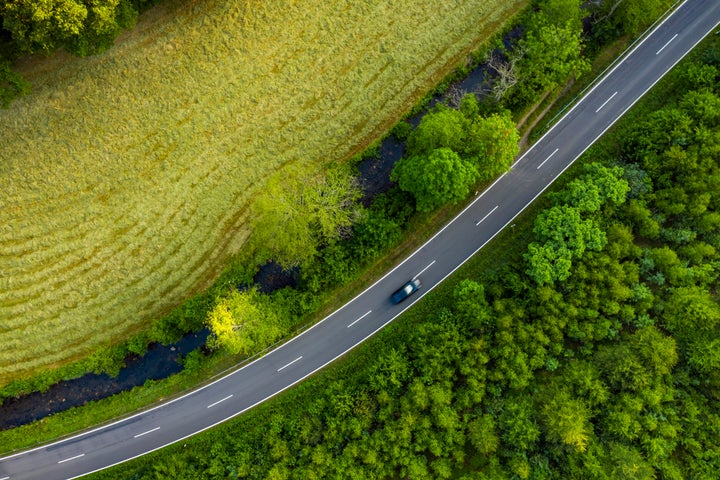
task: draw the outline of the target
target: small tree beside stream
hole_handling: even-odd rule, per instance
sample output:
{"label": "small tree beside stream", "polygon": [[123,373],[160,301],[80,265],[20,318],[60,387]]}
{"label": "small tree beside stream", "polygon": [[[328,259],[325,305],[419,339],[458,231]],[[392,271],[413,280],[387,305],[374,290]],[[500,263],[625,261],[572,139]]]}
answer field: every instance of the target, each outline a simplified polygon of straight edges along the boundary
{"label": "small tree beside stream", "polygon": [[206,323],[211,332],[208,344],[211,349],[222,349],[231,354],[237,354],[250,355],[270,345],[281,337],[284,333],[280,323],[279,316],[271,301],[270,297],[260,294],[255,287],[244,291],[234,291],[227,297],[219,300],[209,315]]}
{"label": "small tree beside stream", "polygon": [[419,125],[408,137],[408,155],[397,163],[390,178],[398,183],[401,189],[414,195],[418,211],[430,211],[448,203],[456,203],[468,195],[471,185],[478,180],[487,181],[499,175],[508,169],[519,150],[518,144],[519,136],[509,112],[494,113],[482,118],[474,95],[470,94],[464,97],[458,110],[439,104],[435,110],[425,115]]}

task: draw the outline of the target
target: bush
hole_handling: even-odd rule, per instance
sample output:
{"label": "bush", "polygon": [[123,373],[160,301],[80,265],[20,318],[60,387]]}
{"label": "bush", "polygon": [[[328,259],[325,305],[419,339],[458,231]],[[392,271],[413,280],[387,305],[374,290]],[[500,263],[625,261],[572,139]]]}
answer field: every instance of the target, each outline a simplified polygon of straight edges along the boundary
{"label": "bush", "polygon": [[394,136],[401,141],[407,140],[409,136],[412,131],[412,125],[404,121],[399,121],[393,128],[390,133]]}
{"label": "bush", "polygon": [[0,106],[3,108],[7,108],[14,99],[20,96],[28,94],[30,90],[30,84],[23,79],[21,75],[11,70],[10,63],[6,61],[0,61]]}
{"label": "bush", "polygon": [[456,203],[468,196],[470,189],[470,185],[474,183],[478,174],[476,168],[468,162],[461,159],[459,155],[449,148],[443,147],[434,150],[426,156],[418,154],[401,160],[395,166],[391,175],[391,179],[398,182],[401,189],[411,193],[415,198],[418,211],[428,212],[448,203]]}
{"label": "bush", "polygon": [[365,216],[354,228],[354,234],[350,241],[350,247],[355,258],[361,261],[368,259],[373,259],[397,243],[402,238],[402,231],[399,225],[393,220],[389,219],[383,214],[376,209],[372,209],[367,212]]}

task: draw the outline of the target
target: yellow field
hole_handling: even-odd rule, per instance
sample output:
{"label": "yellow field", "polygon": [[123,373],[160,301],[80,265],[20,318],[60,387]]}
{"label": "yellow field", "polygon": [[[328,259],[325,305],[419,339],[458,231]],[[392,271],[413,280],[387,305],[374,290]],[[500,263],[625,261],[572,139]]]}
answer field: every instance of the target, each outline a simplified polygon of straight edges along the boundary
{"label": "yellow field", "polygon": [[291,161],[322,162],[346,158],[393,124],[398,117],[526,0],[278,0],[238,1],[200,0],[171,3],[149,12],[109,53],[81,60],[63,54],[24,67],[35,91],[0,114],[0,384],[86,355],[99,345],[121,340],[211,282],[248,236],[245,213],[248,201],[270,172]]}

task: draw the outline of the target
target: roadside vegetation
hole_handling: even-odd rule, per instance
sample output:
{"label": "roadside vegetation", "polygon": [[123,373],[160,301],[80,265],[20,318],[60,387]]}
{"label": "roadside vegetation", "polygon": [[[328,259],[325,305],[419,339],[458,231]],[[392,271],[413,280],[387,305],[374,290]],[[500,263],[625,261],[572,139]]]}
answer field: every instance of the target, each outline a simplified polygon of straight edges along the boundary
{"label": "roadside vegetation", "polygon": [[[90,478],[258,478],[304,478],[523,479],[578,478],[598,479],[715,478],[719,466],[720,316],[717,264],[720,259],[720,148],[720,40],[713,35],[685,60],[575,165],[559,185],[487,248],[492,255],[478,255],[398,321],[386,328],[350,357],[273,400],[228,423],[178,445],[97,474]],[[546,263],[551,252],[563,261]]]}
{"label": "roadside vegetation", "polygon": [[[60,379],[77,377],[88,371],[117,371],[127,353],[143,354],[149,342],[169,342],[203,326],[209,308],[231,288],[250,281],[260,262],[272,258],[290,265],[314,256],[314,251],[348,233],[348,222],[358,220],[353,208],[342,208],[355,198],[348,170],[325,173],[366,147],[396,121],[527,1],[464,0],[446,9],[446,3],[305,1],[292,5],[284,1],[234,2],[212,0],[201,2],[165,2],[148,12],[116,47],[95,56],[75,59],[62,50],[50,58],[18,60],[17,69],[32,86],[32,94],[18,99],[0,113],[3,134],[0,140],[0,329],[0,382],[5,396],[36,390]],[[61,47],[82,55],[104,49],[124,24],[120,14],[145,3],[60,0],[42,1],[0,2],[4,42],[9,31],[18,53],[49,52]],[[328,196],[334,179],[347,181],[344,195]],[[291,251],[290,235],[305,235],[301,251]],[[279,199],[285,200],[283,218],[270,216]],[[105,36],[95,28],[102,12]],[[313,190],[292,196],[309,182]],[[90,49],[79,48],[97,38]]]}
{"label": "roadside vegetation", "polygon": [[439,104],[435,111],[425,115],[416,129],[409,135],[405,157],[394,166],[391,179],[397,182],[400,189],[413,195],[418,212],[432,211],[449,203],[456,203],[467,198],[471,187],[479,181],[486,182],[493,179],[508,169],[519,149],[518,144],[519,137],[509,111],[494,113],[485,118],[479,115],[480,110],[475,95],[469,94],[462,98],[459,109],[452,109]]}

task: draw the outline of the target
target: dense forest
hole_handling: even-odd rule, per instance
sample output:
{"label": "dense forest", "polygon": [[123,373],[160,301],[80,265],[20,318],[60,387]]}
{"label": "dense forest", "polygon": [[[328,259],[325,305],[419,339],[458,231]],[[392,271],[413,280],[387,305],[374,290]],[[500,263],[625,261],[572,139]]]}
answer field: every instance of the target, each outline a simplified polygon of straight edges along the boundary
{"label": "dense forest", "polygon": [[720,306],[717,298],[720,239],[720,41],[716,35],[677,68],[602,141],[588,152],[570,180],[548,195],[531,231],[516,238],[523,249],[482,272],[464,275],[449,295],[434,294],[402,322],[392,326],[350,362],[332,368],[329,375],[311,379],[282,398],[209,433],[135,463],[99,474],[98,478],[212,479],[217,478],[297,479],[330,478],[586,479],[651,479],[716,478],[720,467]]}

